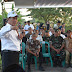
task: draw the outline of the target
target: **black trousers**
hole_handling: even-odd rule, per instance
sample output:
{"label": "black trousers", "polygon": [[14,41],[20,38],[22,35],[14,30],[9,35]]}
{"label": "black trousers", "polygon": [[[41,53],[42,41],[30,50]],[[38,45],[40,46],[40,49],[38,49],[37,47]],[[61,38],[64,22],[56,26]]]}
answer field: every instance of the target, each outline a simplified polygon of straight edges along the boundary
{"label": "black trousers", "polygon": [[15,64],[19,64],[19,52],[14,51],[4,50],[5,51],[1,51],[2,64],[2,72],[8,67],[11,65]]}
{"label": "black trousers", "polygon": [[65,51],[63,50],[61,50],[59,54],[61,56],[57,56],[57,52],[53,50],[52,49],[51,54],[53,61],[53,63],[60,65],[61,63],[65,58]]}
{"label": "black trousers", "polygon": [[[32,55],[33,57],[34,55],[30,53],[27,53],[27,59],[28,69],[30,69],[31,59]],[[43,56],[41,52],[39,54],[39,66],[42,66],[43,58]]]}

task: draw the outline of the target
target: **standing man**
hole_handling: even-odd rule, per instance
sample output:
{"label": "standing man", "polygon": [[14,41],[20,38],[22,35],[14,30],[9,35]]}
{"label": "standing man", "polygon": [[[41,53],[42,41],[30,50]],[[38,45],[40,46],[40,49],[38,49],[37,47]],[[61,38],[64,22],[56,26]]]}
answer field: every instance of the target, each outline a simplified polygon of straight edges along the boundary
{"label": "standing man", "polygon": [[24,30],[25,30],[25,34],[29,33],[28,32],[28,28],[31,27],[33,31],[34,29],[34,27],[31,23],[30,25],[30,21],[29,20],[27,25],[25,25]]}
{"label": "standing man", "polygon": [[9,13],[8,14],[7,18],[8,16],[8,22],[5,26],[1,28],[0,33],[1,42],[2,46],[1,50],[2,60],[2,72],[4,72],[6,69],[7,68],[12,65],[15,64],[19,64],[19,56],[20,46],[21,40],[23,37],[21,33],[19,36],[17,32],[18,28],[16,25],[17,23],[17,19],[18,15],[14,12],[16,11],[12,11]]}
{"label": "standing man", "polygon": [[61,28],[65,28],[65,23],[61,23],[63,24],[58,28],[61,30]]}
{"label": "standing man", "polygon": [[48,21],[47,22],[46,26],[47,24],[47,30],[51,29],[50,28],[50,25]]}
{"label": "standing man", "polygon": [[60,27],[61,21],[58,21],[57,24],[54,24],[54,29],[58,29]]}

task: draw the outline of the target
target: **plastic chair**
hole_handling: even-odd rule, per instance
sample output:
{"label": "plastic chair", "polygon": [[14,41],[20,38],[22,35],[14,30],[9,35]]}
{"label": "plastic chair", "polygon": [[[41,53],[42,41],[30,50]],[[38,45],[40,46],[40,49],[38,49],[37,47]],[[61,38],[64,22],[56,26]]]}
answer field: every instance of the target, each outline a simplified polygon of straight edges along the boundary
{"label": "plastic chair", "polygon": [[[25,70],[27,58],[27,54],[25,54],[25,44],[26,43],[22,42],[22,55],[20,52],[19,59],[19,63],[21,63],[21,65],[23,68]],[[35,56],[32,56],[33,59],[34,57],[35,65],[35,69],[37,69],[37,60]],[[21,45],[20,44],[20,46],[21,46]]]}
{"label": "plastic chair", "polygon": [[[31,57],[34,58],[35,64],[35,68],[37,71],[37,58],[34,56]],[[27,57],[27,53],[25,56],[25,67],[26,65]]]}
{"label": "plastic chair", "polygon": [[[42,51],[43,57],[44,57],[48,58],[49,56],[51,63],[51,67],[53,67],[53,63],[52,58],[50,52],[50,46],[49,42],[44,41],[39,43],[42,44]],[[46,53],[45,46],[46,43],[48,46],[48,53]],[[48,61],[48,60],[47,59],[47,61]]]}
{"label": "plastic chair", "polygon": [[[64,68],[65,64],[65,61],[66,60],[62,61],[62,65]],[[60,56],[60,54],[57,54],[57,56]]]}
{"label": "plastic chair", "polygon": [[35,64],[35,68],[37,71],[37,60],[36,56],[31,57],[34,58]]}
{"label": "plastic chair", "polygon": [[[26,43],[22,42],[22,55],[20,52],[19,57],[19,62],[25,71],[25,57],[26,59],[25,51],[25,44]],[[21,49],[21,44],[20,47]]]}

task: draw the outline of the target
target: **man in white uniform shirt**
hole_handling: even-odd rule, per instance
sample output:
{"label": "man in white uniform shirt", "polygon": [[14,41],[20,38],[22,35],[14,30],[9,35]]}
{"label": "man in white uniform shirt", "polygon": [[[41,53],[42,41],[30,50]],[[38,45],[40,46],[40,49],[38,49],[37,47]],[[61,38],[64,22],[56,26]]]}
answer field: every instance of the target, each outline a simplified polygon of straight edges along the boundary
{"label": "man in white uniform shirt", "polygon": [[24,30],[25,30],[25,34],[29,33],[28,32],[28,28],[31,27],[33,31],[34,29],[34,27],[31,23],[30,25],[30,21],[26,22],[29,24],[25,25]]}
{"label": "man in white uniform shirt", "polygon": [[21,39],[23,38],[22,34],[18,35],[18,31],[17,33],[18,27],[16,26],[17,22],[17,19],[18,15],[14,12],[16,11],[12,11],[9,13],[8,14],[7,18],[8,16],[8,23],[4,26],[1,28],[0,33],[1,42],[2,48],[1,49],[2,63],[2,72],[4,72],[6,68],[10,66],[11,65],[15,64],[19,64],[19,55],[20,47]]}
{"label": "man in white uniform shirt", "polygon": [[[37,36],[36,40],[39,40],[40,42],[44,40],[43,39],[41,35],[39,35],[38,36],[39,32],[38,30],[35,30],[35,34],[36,32]],[[32,39],[32,35],[31,34],[29,39]]]}

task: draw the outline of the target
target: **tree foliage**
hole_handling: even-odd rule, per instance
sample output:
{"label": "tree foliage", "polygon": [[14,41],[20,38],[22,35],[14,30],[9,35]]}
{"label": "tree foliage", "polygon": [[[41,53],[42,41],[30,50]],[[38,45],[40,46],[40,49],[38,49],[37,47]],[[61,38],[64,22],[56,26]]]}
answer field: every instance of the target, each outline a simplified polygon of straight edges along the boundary
{"label": "tree foliage", "polygon": [[68,18],[71,17],[72,13],[72,8],[38,8],[34,9],[29,9],[27,10],[32,12],[28,15],[31,16],[35,19],[36,19],[36,21],[40,22],[41,21],[45,23],[48,21],[50,21],[56,23],[58,21],[56,20],[61,20],[63,22],[67,23],[72,20],[70,19],[72,18]]}
{"label": "tree foliage", "polygon": [[[16,11],[16,12],[19,17],[18,18],[18,22],[20,22],[20,24],[23,24],[25,20],[21,18],[24,16],[20,14],[19,7]],[[14,5],[12,3],[12,12],[14,9]]]}
{"label": "tree foliage", "polygon": [[[0,15],[0,29],[3,25],[3,19],[6,18],[7,18],[7,14],[8,14],[5,9],[4,7],[3,11],[3,15]],[[16,12],[19,17],[18,18],[18,23],[19,21],[22,25],[23,24],[25,20],[21,18],[23,17],[20,13],[19,9],[17,9]],[[12,3],[12,12],[14,9],[14,5]]]}

